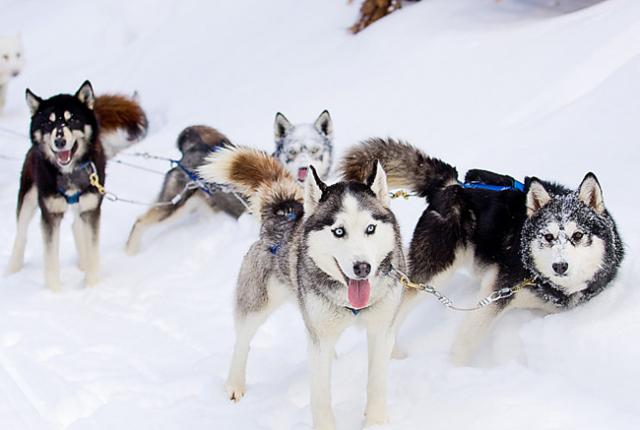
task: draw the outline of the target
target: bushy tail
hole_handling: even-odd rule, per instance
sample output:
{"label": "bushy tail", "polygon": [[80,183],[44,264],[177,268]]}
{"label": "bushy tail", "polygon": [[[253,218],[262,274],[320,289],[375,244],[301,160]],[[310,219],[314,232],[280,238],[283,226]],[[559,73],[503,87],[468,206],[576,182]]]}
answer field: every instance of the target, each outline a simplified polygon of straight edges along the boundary
{"label": "bushy tail", "polygon": [[446,186],[457,183],[458,174],[454,167],[440,160],[430,157],[417,148],[405,142],[390,139],[372,138],[356,145],[348,150],[341,163],[340,169],[345,180],[365,181],[371,171],[376,160],[380,162],[386,172],[389,188],[406,188],[419,195],[430,199],[434,192]]}
{"label": "bushy tail", "polygon": [[282,165],[279,161],[263,151],[244,147],[225,147],[211,154],[198,170],[199,175],[204,179],[211,182],[228,185],[249,198],[253,213],[263,222],[266,216],[279,214],[280,209],[284,211],[302,207],[303,197],[302,189],[294,178]]}
{"label": "bushy tail", "polygon": [[148,129],[148,121],[144,111],[138,102],[137,97],[129,97],[124,95],[112,94],[107,94],[96,97],[94,109],[101,133],[100,138],[106,154],[107,158],[112,158],[120,151],[140,141],[146,136]]}

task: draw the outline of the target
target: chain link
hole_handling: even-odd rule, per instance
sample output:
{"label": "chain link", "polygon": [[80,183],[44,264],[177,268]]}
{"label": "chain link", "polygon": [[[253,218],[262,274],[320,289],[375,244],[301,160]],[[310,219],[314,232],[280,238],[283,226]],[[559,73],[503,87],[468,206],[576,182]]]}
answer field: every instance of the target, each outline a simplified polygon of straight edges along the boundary
{"label": "chain link", "polygon": [[512,296],[524,287],[536,285],[534,281],[530,279],[526,279],[515,286],[503,288],[494,292],[488,296],[483,298],[473,307],[459,307],[449,298],[437,290],[432,286],[422,283],[415,283],[405,274],[392,266],[389,274],[396,278],[405,288],[418,290],[434,296],[443,305],[450,309],[458,311],[473,311],[478,310],[498,301],[506,299]]}

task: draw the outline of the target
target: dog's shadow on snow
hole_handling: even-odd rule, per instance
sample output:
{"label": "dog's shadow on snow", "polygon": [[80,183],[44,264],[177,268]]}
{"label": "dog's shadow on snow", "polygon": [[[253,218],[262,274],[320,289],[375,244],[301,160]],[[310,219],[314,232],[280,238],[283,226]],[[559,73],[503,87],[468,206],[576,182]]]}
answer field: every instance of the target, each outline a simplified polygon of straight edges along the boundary
{"label": "dog's shadow on snow", "polygon": [[603,2],[607,0],[501,0],[500,3],[506,5],[510,3],[517,5],[539,8],[554,14],[566,14],[575,12],[595,5]]}

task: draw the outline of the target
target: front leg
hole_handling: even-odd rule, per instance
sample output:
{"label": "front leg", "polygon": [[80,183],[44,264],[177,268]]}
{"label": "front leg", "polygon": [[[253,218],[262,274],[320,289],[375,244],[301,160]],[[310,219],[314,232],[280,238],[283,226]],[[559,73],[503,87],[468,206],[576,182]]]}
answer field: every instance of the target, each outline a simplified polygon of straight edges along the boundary
{"label": "front leg", "polygon": [[368,341],[368,371],[367,402],[365,410],[365,427],[372,425],[383,424],[387,422],[388,418],[386,404],[386,389],[387,371],[388,363],[394,343],[394,337],[395,327],[390,326],[375,329],[371,328],[367,331]]}
{"label": "front leg", "polygon": [[331,430],[335,429],[335,420],[332,409],[331,402],[331,369],[337,336],[322,336],[324,337],[309,340],[309,363],[311,376],[310,381],[311,394],[310,397],[313,422],[313,428],[316,430]]}
{"label": "front leg", "polygon": [[41,225],[44,245],[45,285],[50,289],[56,292],[60,290],[59,248],[60,225],[62,217],[62,213],[42,212]]}
{"label": "front leg", "polygon": [[81,196],[79,202],[79,218],[77,219],[78,225],[80,244],[78,251],[80,255],[80,260],[84,262],[85,278],[85,286],[90,287],[96,285],[99,280],[100,261],[99,258],[99,248],[101,208],[101,204],[102,198],[96,193],[90,192]]}

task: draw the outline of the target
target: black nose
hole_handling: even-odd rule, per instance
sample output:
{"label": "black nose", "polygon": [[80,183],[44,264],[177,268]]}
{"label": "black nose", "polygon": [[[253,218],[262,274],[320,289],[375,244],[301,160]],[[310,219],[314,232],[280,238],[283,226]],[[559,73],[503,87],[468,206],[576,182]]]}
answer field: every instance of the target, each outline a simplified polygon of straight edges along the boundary
{"label": "black nose", "polygon": [[360,278],[366,278],[369,274],[371,270],[371,266],[369,263],[363,262],[358,262],[354,264],[353,269],[355,274]]}
{"label": "black nose", "polygon": [[553,270],[558,274],[560,275],[565,274],[568,269],[568,263],[564,262],[561,262],[557,263],[553,263],[552,266]]}
{"label": "black nose", "polygon": [[57,148],[63,148],[66,144],[66,140],[64,139],[55,139],[54,143]]}
{"label": "black nose", "polygon": [[20,73],[16,71],[14,71],[13,73],[12,71],[12,76],[15,77],[17,77]]}

